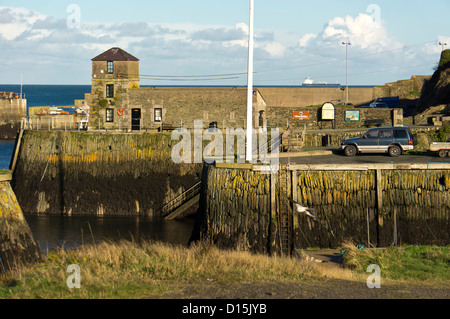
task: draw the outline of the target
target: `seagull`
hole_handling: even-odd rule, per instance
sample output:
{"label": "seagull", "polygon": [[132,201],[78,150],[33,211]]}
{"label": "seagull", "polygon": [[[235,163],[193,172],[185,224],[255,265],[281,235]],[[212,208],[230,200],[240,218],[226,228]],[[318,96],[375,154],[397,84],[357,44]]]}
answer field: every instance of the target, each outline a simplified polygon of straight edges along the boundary
{"label": "seagull", "polygon": [[301,204],[290,199],[289,199],[292,204],[293,204],[293,208],[296,212],[301,213],[306,213],[306,215],[314,219],[315,220],[317,220],[317,218],[316,216],[312,214],[312,208],[309,208],[301,205]]}

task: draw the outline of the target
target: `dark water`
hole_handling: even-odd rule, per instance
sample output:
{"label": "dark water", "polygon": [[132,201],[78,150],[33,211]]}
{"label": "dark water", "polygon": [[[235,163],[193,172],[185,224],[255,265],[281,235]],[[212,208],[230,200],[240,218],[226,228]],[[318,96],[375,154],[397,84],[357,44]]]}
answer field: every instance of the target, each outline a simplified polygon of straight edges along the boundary
{"label": "dark water", "polygon": [[34,238],[45,254],[48,249],[59,248],[74,248],[84,245],[88,245],[97,244],[103,241],[133,240],[137,242],[141,240],[154,240],[179,245],[187,245],[194,225],[194,219],[187,219],[179,221],[170,221],[158,218],[148,217],[107,217],[85,216],[39,216],[26,214],[25,218],[32,232]]}
{"label": "dark water", "polygon": [[15,141],[13,140],[0,140],[0,169],[9,169],[9,167],[14,150]]}

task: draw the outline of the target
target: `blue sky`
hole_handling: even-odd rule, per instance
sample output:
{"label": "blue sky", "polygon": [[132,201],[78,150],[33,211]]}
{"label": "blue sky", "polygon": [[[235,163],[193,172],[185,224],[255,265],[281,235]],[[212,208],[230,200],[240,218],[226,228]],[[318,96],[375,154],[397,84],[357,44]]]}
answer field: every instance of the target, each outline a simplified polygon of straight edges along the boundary
{"label": "blue sky", "polygon": [[[91,84],[91,58],[112,47],[118,46],[140,58],[141,85],[246,85],[246,75],[186,78],[186,76],[246,73],[247,64],[248,22],[249,0],[218,0],[113,1],[100,0],[92,1],[62,1],[0,0],[0,84],[14,84],[20,82],[20,73],[27,84]],[[341,41],[352,41],[349,50],[349,85],[376,85],[408,78],[416,74],[431,74],[439,59],[441,48],[438,41],[450,43],[450,0],[407,0],[384,1],[345,0],[339,1],[255,0],[255,85],[300,85],[307,76],[318,82],[338,83],[345,84],[345,47]],[[184,78],[158,77],[162,76],[183,76]],[[197,81],[173,81],[192,79]]]}

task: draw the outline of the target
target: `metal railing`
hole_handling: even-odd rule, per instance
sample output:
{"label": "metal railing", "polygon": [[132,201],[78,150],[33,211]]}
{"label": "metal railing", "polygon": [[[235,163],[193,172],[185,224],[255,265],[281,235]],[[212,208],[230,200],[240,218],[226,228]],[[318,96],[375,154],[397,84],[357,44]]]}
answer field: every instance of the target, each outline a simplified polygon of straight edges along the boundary
{"label": "metal railing", "polygon": [[180,207],[187,202],[199,194],[200,194],[201,184],[201,182],[199,182],[184,192],[173,199],[171,200],[158,210],[158,214],[163,217],[165,217],[176,209]]}
{"label": "metal railing", "polygon": [[21,129],[30,130],[62,130],[66,131],[79,130],[87,130],[89,120],[88,116],[81,117],[75,121],[69,118],[59,119],[53,116],[47,116],[46,118],[34,117],[22,118],[20,123],[21,125]]}

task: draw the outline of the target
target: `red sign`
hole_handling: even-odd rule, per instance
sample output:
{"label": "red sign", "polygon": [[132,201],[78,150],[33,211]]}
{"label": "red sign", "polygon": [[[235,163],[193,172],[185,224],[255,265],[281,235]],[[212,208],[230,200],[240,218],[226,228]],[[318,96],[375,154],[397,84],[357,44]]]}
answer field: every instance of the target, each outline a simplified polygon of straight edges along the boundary
{"label": "red sign", "polygon": [[310,118],[310,114],[309,111],[293,111],[292,118],[295,120],[308,120]]}

